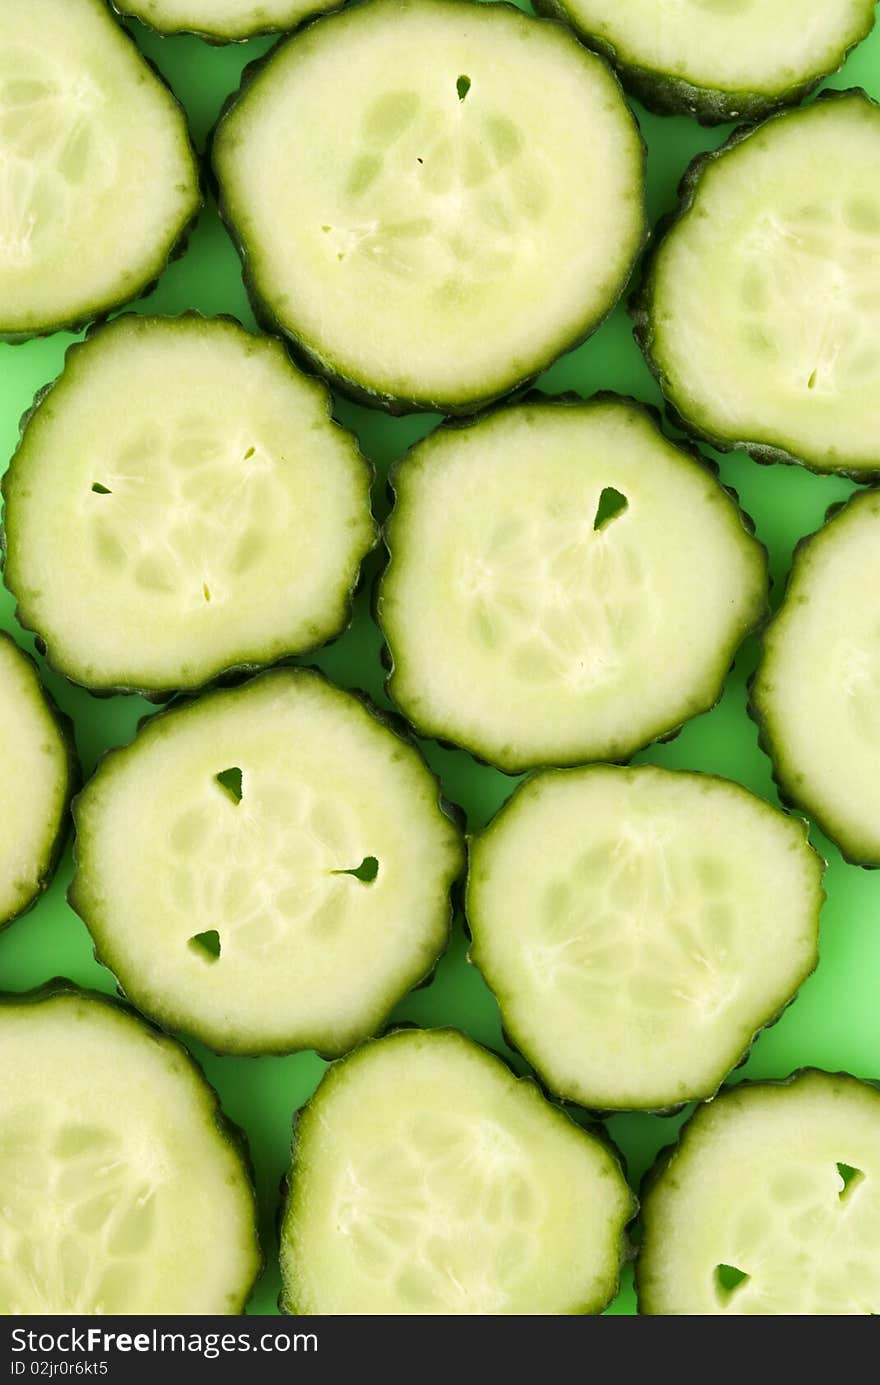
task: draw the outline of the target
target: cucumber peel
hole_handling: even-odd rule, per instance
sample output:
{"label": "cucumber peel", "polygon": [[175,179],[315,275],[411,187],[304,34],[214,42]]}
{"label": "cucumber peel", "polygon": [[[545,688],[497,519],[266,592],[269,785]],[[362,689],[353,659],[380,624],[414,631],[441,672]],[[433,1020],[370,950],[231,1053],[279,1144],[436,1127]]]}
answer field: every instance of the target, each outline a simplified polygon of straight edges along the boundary
{"label": "cucumber peel", "polygon": [[120,15],[134,17],[158,32],[165,34],[193,34],[215,45],[243,41],[256,36],[290,30],[314,15],[337,7],[343,0],[110,0]]}

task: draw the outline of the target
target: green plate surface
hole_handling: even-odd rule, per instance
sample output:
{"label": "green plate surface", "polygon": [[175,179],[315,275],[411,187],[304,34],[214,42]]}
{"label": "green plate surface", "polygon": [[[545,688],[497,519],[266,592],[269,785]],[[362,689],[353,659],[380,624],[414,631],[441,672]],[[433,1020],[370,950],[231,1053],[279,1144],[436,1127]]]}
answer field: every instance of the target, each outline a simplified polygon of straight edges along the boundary
{"label": "green plate surface", "polygon": [[[780,1077],[805,1063],[880,1078],[880,876],[844,864],[838,851],[814,829],[813,842],[829,862],[819,968],[778,1024],[760,1037],[739,1076]],[[256,1168],[267,1268],[249,1306],[252,1314],[275,1314],[279,1284],[275,1223],[279,1184],[288,1162],[291,1116],[313,1091],[325,1066],[314,1054],[245,1060],[217,1057],[192,1041],[190,1047],[219,1091],[226,1111],[247,1131]],[[795,542],[820,525],[827,507],[852,493],[853,484],[791,467],[763,468],[739,453],[718,457],[722,479],[737,490],[771,556],[775,603],[779,601]],[[59,973],[110,993],[113,977],[95,962],[86,928],[64,903],[71,868],[69,847],[53,885],[36,909],[0,934],[0,990],[26,990]],[[768,760],[758,748],[756,728],[746,715],[746,683],[757,657],[753,640],[741,652],[719,707],[690,723],[676,741],[643,752],[636,761],[721,773],[776,803]],[[161,38],[133,22],[130,31],[185,105],[199,150],[245,64],[269,49],[270,38],[216,49],[190,37]],[[167,270],[155,292],[135,308],[168,314],[195,307],[206,313],[227,312],[254,326],[242,284],[239,261],[212,205],[208,204],[185,255]],[[452,944],[431,985],[410,995],[396,1010],[396,1020],[457,1026],[509,1057],[520,1072],[526,1066],[504,1047],[496,1004],[467,959],[461,920],[456,921]],[[550,392],[614,389],[659,404],[661,397],[631,337],[629,321],[622,306],[586,345],[558,361],[538,382]],[[673,204],[676,184],[693,154],[722,144],[731,127],[704,130],[688,119],[655,117],[636,107],[649,150],[649,205],[652,223]],[[0,346],[0,454],[4,467],[16,444],[19,420],[37,389],[58,374],[71,336],[61,334],[19,346]],[[45,680],[60,705],[73,719],[86,774],[106,748],[130,740],[138,719],[153,709],[138,698],[98,700],[48,671]],[[314,661],[340,685],[366,689],[380,705],[385,705],[380,636],[369,616],[369,589],[381,561],[373,555],[349,632]],[[470,828],[478,830],[508,797],[517,781],[474,762],[467,754],[424,743],[425,757],[441,778],[447,796],[465,807]],[[396,420],[338,399],[337,416],[356,431],[377,472],[373,505],[380,520],[388,512],[384,478],[389,464],[438,420],[430,414]],[[682,1119],[637,1115],[612,1117],[607,1126],[624,1153],[634,1186],[658,1149],[672,1140]],[[880,28],[828,84],[837,87],[860,85],[880,99]],[[10,595],[0,592],[0,622],[30,651],[34,640],[16,625]],[[611,1313],[635,1312],[630,1272]]]}

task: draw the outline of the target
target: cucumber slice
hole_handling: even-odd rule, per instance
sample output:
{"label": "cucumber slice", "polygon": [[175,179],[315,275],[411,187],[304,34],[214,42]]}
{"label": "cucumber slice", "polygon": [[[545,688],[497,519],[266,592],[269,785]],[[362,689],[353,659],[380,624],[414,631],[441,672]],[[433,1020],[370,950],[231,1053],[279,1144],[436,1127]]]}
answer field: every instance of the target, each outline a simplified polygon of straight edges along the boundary
{"label": "cucumber slice", "polygon": [[50,882],[67,835],[69,799],[79,774],[70,724],[63,718],[43,688],[34,663],[5,632],[0,632],[0,823],[0,929],[31,907]]}
{"label": "cucumber slice", "polygon": [[240,247],[257,312],[290,335],[307,359],[344,389],[398,413],[414,407],[464,413],[533,376],[595,328],[617,302],[645,236],[643,145],[613,74],[562,29],[500,4],[477,5],[460,0],[372,0],[312,25],[279,49],[248,83],[217,129],[213,155],[225,217]]}
{"label": "cucumber slice", "polygon": [[377,1030],[400,997],[429,973],[447,943],[450,887],[464,865],[460,833],[441,807],[437,782],[417,753],[356,697],[335,688],[313,670],[282,669],[147,720],[131,746],[110,753],[76,802],[76,869],[69,898],[92,932],[100,959],[113,970],[131,1001],[166,1027],[188,1031],[219,1052],[284,1052],[311,1047],[336,1056]]}
{"label": "cucumber slice", "polygon": [[616,1292],[624,1248],[624,1228],[637,1208],[612,1149],[546,1101],[531,1080],[517,1080],[499,1059],[453,1030],[403,1030],[370,1044],[331,1068],[296,1123],[291,1184],[281,1229],[282,1307],[290,1313],[328,1315],[560,1315],[599,1313]]}
{"label": "cucumber slice", "polygon": [[875,1087],[845,1074],[806,1070],[781,1083],[742,1083],[698,1111],[683,1129],[677,1147],[662,1156],[643,1199],[643,1238],[637,1268],[640,1313],[662,1315],[851,1315],[880,1313],[880,1265],[876,1253],[880,1235],[880,1095]]}
{"label": "cucumber slice", "polygon": [[3,1215],[0,1219],[0,1315],[236,1314],[242,1311],[261,1266],[254,1197],[241,1134],[224,1120],[214,1092],[187,1051],[116,1002],[58,981],[34,993],[0,996],[0,1186],[3,1190]]}
{"label": "cucumber slice", "polygon": [[473,941],[471,957],[498,998],[506,1032],[554,1093],[595,1109],[661,1109],[712,1096],[761,1028],[778,1016],[817,964],[823,863],[808,844],[806,826],[729,781],[700,773],[594,766],[576,770],[544,772],[530,777],[471,846],[466,909]]}
{"label": "cucumber slice", "polygon": [[536,9],[570,23],[583,40],[610,60],[629,91],[660,114],[691,114],[706,126],[741,118],[754,121],[783,106],[799,102],[825,76],[841,67],[850,49],[872,32],[875,16],[875,0],[825,0],[805,6],[802,0],[665,0],[658,9],[657,0],[536,0]]}
{"label": "cucumber slice", "polygon": [[880,867],[880,706],[876,697],[880,673],[877,632],[880,621],[880,494],[871,490],[853,498],[820,531],[799,546],[782,607],[764,633],[762,657],[751,690],[751,711],[762,730],[761,743],[773,760],[774,774],[785,798],[806,810],[853,864]]}
{"label": "cucumber slice", "polygon": [[155,30],[167,34],[194,33],[214,43],[224,43],[244,40],[257,35],[292,29],[308,17],[336,7],[343,0],[110,0],[118,13],[135,17]]}
{"label": "cucumber slice", "polygon": [[535,400],[496,411],[468,427],[442,427],[416,446],[392,474],[396,500],[385,538],[392,558],[379,590],[378,611],[393,662],[388,691],[421,734],[451,740],[510,773],[543,763],[572,764],[594,759],[621,759],[715,703],[738,643],[764,615],[767,597],[766,553],[747,531],[737,504],[699,460],[665,439],[643,407],[612,395],[589,400]]}
{"label": "cucumber slice", "polygon": [[743,448],[759,461],[800,462],[816,472],[840,472],[864,480],[880,472],[880,107],[864,92],[825,93],[810,107],[776,116],[755,130],[738,131],[719,152],[698,157],[684,178],[678,216],[656,249],[634,310],[638,340],[666,395],[684,426],[722,449]]}
{"label": "cucumber slice", "polygon": [[295,370],[279,340],[255,337],[234,321],[189,314],[174,320],[127,315],[98,330],[83,345],[72,347],[58,383],[39,397],[4,481],[7,584],[17,600],[19,620],[40,635],[56,668],[75,681],[98,691],[139,690],[156,697],[169,689],[194,689],[232,667],[256,667],[319,645],[345,627],[362,558],[376,540],[369,499],[371,474],[352,435],[330,420],[327,388]]}
{"label": "cucumber slice", "polygon": [[182,109],[100,0],[4,0],[0,13],[0,335],[15,341],[65,328],[73,330],[138,296],[157,278],[201,208],[198,172]]}

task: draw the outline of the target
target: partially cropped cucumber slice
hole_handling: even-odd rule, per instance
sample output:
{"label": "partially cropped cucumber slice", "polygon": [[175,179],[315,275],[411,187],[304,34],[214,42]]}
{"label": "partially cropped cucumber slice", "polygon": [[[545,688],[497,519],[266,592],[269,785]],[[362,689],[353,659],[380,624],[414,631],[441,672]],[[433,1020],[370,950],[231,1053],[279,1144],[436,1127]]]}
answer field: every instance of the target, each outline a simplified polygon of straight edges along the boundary
{"label": "partially cropped cucumber slice", "polygon": [[138,689],[150,694],[198,687],[231,667],[256,666],[317,646],[339,632],[350,618],[350,597],[363,557],[376,540],[369,499],[370,471],[352,435],[330,420],[327,388],[293,368],[280,341],[253,336],[232,319],[207,319],[193,313],[179,318],[123,317],[96,331],[84,345],[72,347],[59,382],[39,398],[4,481],[7,584],[18,601],[18,619],[41,635],[53,665],[73,680],[100,691]]}
{"label": "partially cropped cucumber slice", "polygon": [[282,1304],[290,1313],[330,1315],[568,1315],[600,1312],[615,1294],[624,1247],[623,1232],[636,1207],[613,1151],[546,1101],[532,1082],[516,1079],[496,1057],[453,1030],[395,1032],[332,1067],[298,1121],[295,1133],[291,1185],[281,1231]]}
{"label": "partially cropped cucumber slice", "polygon": [[198,174],[183,111],[100,0],[5,0],[0,9],[0,335],[18,339],[81,325],[138,296],[160,273],[201,205]]}
{"label": "partially cropped cucumber slice", "polygon": [[254,1197],[239,1133],[224,1122],[215,1093],[183,1046],[157,1032],[120,1004],[61,982],[27,995],[0,995],[0,1184],[3,1205],[0,1220],[0,1315],[201,1315],[241,1313],[261,1264]]}
{"label": "partially cropped cucumber slice", "polygon": [[42,686],[35,666],[7,634],[0,632],[0,823],[0,929],[31,906],[50,882],[66,834],[69,802],[78,771],[71,733]]}
{"label": "partially cropped cucumber slice", "polygon": [[115,9],[124,15],[131,15],[158,31],[165,34],[195,33],[215,44],[244,40],[256,35],[292,29],[305,19],[317,13],[336,8],[343,0],[112,0]]}
{"label": "partially cropped cucumber slice", "polygon": [[745,527],[738,506],[704,465],[666,440],[640,405],[601,395],[590,402],[537,400],[496,411],[468,427],[442,427],[416,446],[392,474],[396,498],[386,537],[392,559],[379,589],[378,612],[394,662],[388,690],[420,733],[454,741],[511,773],[533,766],[622,758],[715,703],[736,647],[763,614],[766,602],[766,554]]}
{"label": "partially cropped cucumber slice", "polygon": [[840,67],[850,49],[870,33],[875,19],[875,0],[823,0],[805,6],[804,0],[667,0],[581,0],[536,0],[537,10],[568,21],[584,41],[606,56],[614,65],[627,88],[651,109],[664,113],[691,114],[707,125],[738,119],[755,120],[780,107],[798,102],[826,75]]}
{"label": "partially cropped cucumber slice", "polygon": [[472,845],[466,907],[473,941],[471,956],[499,1000],[505,1030],[554,1092],[597,1109],[660,1109],[711,1096],[747,1050],[757,1031],[776,1017],[817,964],[823,863],[808,843],[805,826],[731,782],[712,776],[659,769],[597,766],[537,774],[525,783]]}
{"label": "partially cropped cucumber slice", "polygon": [[218,1051],[248,1053],[312,1048],[338,1055],[378,1029],[398,999],[430,971],[446,944],[450,916],[449,891],[464,862],[460,834],[441,806],[437,783],[416,752],[355,697],[309,670],[280,669],[236,689],[220,691],[147,721],[130,747],[111,752],[76,802],[76,871],[69,898],[92,932],[99,957],[113,970],[131,1000],[164,1025],[193,1033]]}
{"label": "partially cropped cucumber slice", "polygon": [[700,1109],[683,1129],[678,1146],[661,1157],[643,1200],[643,1240],[636,1271],[641,1313],[666,1315],[876,1315],[880,1310],[880,1091],[848,1075],[805,1070],[784,1083],[743,1083]]}
{"label": "partially cropped cucumber slice", "polygon": [[277,51],[251,81],[218,127],[213,154],[226,218],[241,248],[258,309],[292,337],[311,362],[349,390],[398,411],[411,407],[465,412],[534,375],[599,324],[618,298],[644,237],[643,152],[638,130],[610,70],[561,28],[499,4],[476,5],[458,0],[370,0],[311,26]]}
{"label": "partially cropped cucumber slice", "polygon": [[738,132],[718,153],[698,157],[683,180],[679,213],[654,254],[634,310],[640,343],[667,397],[686,427],[725,449],[741,447],[761,461],[799,461],[818,472],[842,472],[864,480],[880,472],[880,107],[862,92],[826,93],[810,107],[776,116],[758,128]]}
{"label": "partially cropped cucumber slice", "polygon": [[751,688],[751,709],[762,730],[762,743],[773,759],[774,773],[785,796],[811,814],[852,863],[880,867],[880,651],[876,634],[880,625],[880,492],[870,491],[853,498],[826,526],[799,547],[782,607],[764,633],[762,658]]}

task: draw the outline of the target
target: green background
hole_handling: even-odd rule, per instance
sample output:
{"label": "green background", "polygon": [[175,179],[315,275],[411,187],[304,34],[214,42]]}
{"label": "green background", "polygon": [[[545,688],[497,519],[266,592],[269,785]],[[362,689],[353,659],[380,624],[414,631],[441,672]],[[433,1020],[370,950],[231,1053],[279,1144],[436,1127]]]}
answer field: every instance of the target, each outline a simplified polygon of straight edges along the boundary
{"label": "green background", "polygon": [[[806,1063],[880,1078],[880,876],[844,864],[837,850],[813,828],[812,840],[828,861],[819,968],[779,1023],[760,1037],[739,1076],[779,1077]],[[286,1058],[239,1059],[219,1057],[190,1042],[229,1114],[248,1133],[256,1171],[267,1267],[250,1304],[250,1313],[273,1314],[279,1286],[275,1234],[279,1184],[287,1165],[291,1116],[315,1088],[325,1065],[310,1052]],[[775,603],[779,602],[795,542],[820,525],[827,507],[855,489],[847,480],[815,477],[796,467],[762,468],[740,453],[717,457],[724,482],[736,489],[770,554]],[[64,902],[71,864],[69,847],[53,884],[36,909],[0,935],[0,988],[20,991],[61,973],[100,990],[113,991],[113,977],[95,962],[87,930]],[[718,708],[690,723],[676,741],[644,751],[637,761],[718,772],[777,802],[768,761],[758,748],[756,728],[746,715],[746,683],[756,661],[756,641],[742,648]],[[191,37],[160,38],[134,22],[130,30],[184,103],[199,150],[245,64],[271,47],[270,38],[217,49]],[[166,270],[156,291],[137,308],[171,314],[189,308],[234,314],[253,327],[237,257],[210,201],[183,257]],[[456,920],[451,946],[429,986],[410,995],[397,1008],[394,1019],[457,1026],[505,1054],[496,1003],[468,961],[461,920]],[[587,344],[558,361],[538,382],[549,392],[615,389],[660,404],[660,396],[635,344],[622,306]],[[658,118],[635,106],[648,146],[648,193],[651,224],[674,203],[676,184],[693,154],[722,144],[731,127],[704,130],[686,118]],[[47,340],[0,348],[0,459],[8,459],[16,445],[19,419],[37,389],[58,374],[71,336],[59,334]],[[106,748],[127,741],[150,706],[136,697],[98,700],[47,670],[41,661],[49,688],[73,721],[86,775]],[[342,686],[364,688],[385,707],[379,634],[369,615],[369,589],[382,560],[372,555],[349,632],[313,661]],[[428,741],[422,746],[448,797],[466,808],[469,829],[479,829],[509,796],[516,781]],[[373,504],[380,520],[387,511],[385,476],[388,465],[438,421],[432,414],[392,419],[338,398],[337,416],[354,429],[377,470]],[[672,1140],[682,1119],[632,1114],[610,1118],[607,1128],[624,1153],[634,1185],[661,1146]],[[863,85],[880,98],[880,29],[851,56],[829,86]],[[33,650],[33,638],[16,626],[11,599],[5,589],[0,594],[0,619],[26,649]],[[610,1312],[634,1312],[630,1271]]]}

